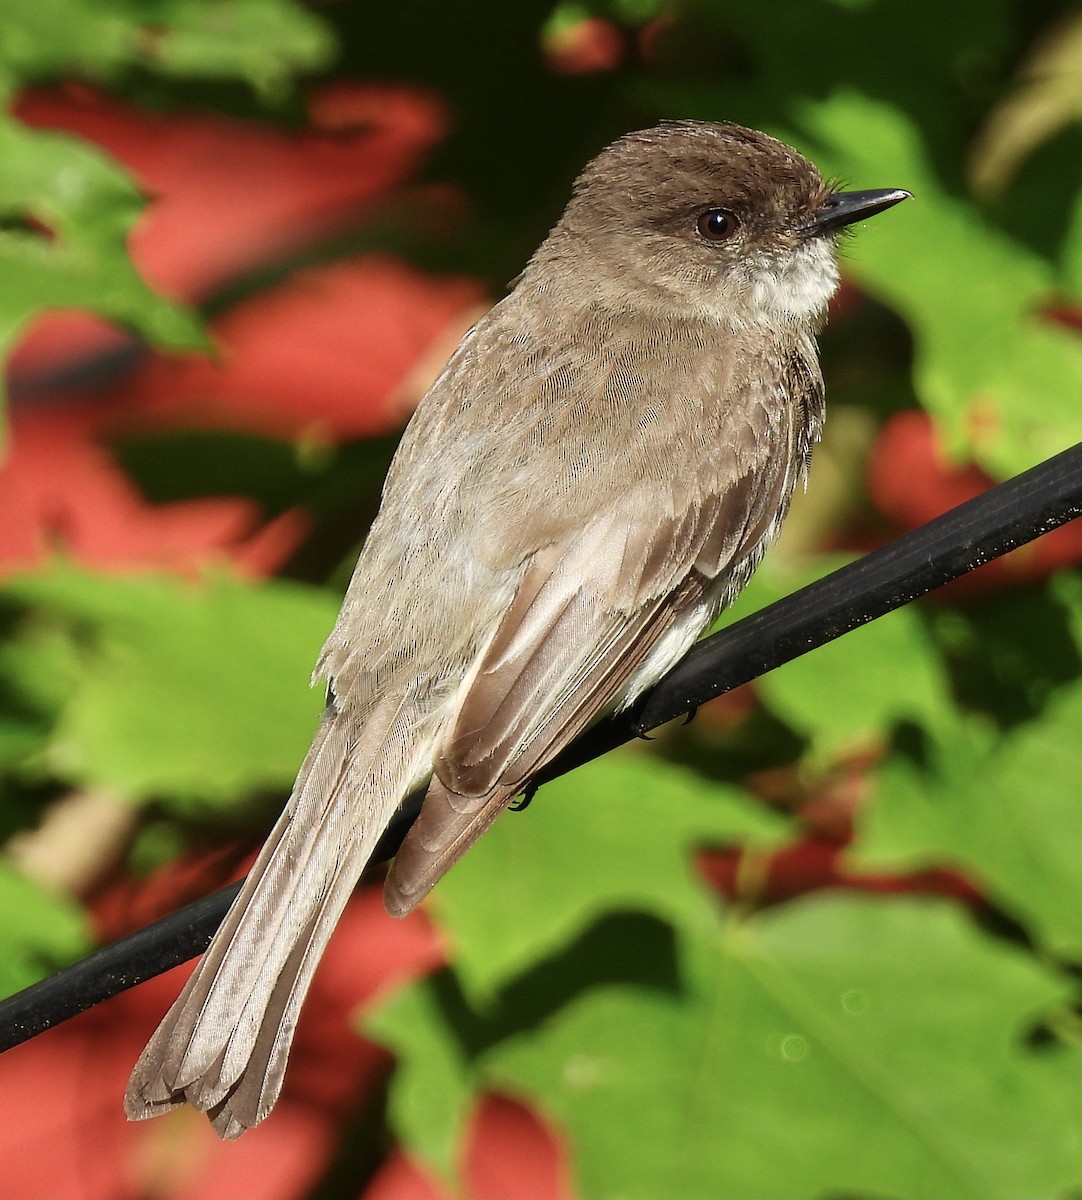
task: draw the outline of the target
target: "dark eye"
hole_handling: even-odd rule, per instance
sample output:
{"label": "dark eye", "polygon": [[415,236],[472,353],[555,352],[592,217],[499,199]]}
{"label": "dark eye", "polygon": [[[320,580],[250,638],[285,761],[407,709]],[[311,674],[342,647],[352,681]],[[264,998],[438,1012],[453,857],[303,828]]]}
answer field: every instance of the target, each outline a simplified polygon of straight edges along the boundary
{"label": "dark eye", "polygon": [[703,239],[712,242],[721,242],[732,236],[739,227],[739,221],[733,213],[725,209],[719,208],[713,208],[705,211],[698,216],[696,227],[699,234]]}

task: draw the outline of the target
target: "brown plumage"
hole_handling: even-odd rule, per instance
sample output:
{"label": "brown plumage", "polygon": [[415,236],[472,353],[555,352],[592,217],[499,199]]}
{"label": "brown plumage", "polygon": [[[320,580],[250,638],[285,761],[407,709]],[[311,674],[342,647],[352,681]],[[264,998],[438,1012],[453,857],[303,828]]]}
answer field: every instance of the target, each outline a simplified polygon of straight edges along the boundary
{"label": "brown plumage", "polygon": [[901,199],[906,193],[833,193],[808,161],[776,140],[736,126],[680,123],[625,136],[588,165],[563,216],[504,299],[468,333],[419,407],[388,474],[382,505],[317,668],[334,696],[285,810],[213,943],[136,1065],[125,1101],[129,1117],[142,1120],[187,1101],[208,1112],[218,1133],[231,1139],[266,1117],[278,1095],[300,1006],[326,941],[386,825],[406,794],[429,779],[424,805],[386,878],[386,907],[395,916],[407,914],[555,753],[607,708],[627,703],[677,661],[705,625],[742,588],[779,526],[821,427],[824,404],[813,335],[836,284],[832,232]]}

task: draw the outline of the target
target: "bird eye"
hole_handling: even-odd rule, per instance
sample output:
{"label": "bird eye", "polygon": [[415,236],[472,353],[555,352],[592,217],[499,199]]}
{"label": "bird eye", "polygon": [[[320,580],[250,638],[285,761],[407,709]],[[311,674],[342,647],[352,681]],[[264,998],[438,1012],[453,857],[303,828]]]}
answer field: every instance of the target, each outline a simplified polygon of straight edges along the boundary
{"label": "bird eye", "polygon": [[700,236],[708,242],[721,242],[732,236],[739,227],[739,221],[735,215],[728,210],[720,208],[712,208],[701,213],[698,217],[696,227]]}

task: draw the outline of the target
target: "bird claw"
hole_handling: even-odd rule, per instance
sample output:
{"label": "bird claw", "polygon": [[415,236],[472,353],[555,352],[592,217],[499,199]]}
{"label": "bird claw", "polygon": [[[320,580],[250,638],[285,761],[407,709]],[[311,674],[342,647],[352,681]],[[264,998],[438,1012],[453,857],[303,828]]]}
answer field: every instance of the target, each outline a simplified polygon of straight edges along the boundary
{"label": "bird claw", "polygon": [[523,794],[508,806],[509,811],[516,812],[524,811],[532,802],[538,790],[536,786],[531,786],[526,789]]}

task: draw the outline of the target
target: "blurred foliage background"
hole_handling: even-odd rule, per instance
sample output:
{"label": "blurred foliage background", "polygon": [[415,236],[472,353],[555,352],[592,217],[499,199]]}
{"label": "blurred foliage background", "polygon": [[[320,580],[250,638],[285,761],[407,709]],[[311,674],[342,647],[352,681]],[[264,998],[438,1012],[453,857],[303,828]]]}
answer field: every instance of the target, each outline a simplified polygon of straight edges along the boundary
{"label": "blurred foliage background", "polygon": [[[1067,0],[729,0],[310,4],[278,0],[6,0],[0,22],[0,332],[9,401],[0,485],[0,986],[6,994],[242,872],[287,793],[322,703],[305,681],[335,611],[401,426],[459,335],[515,274],[560,211],[578,168],[614,135],[667,117],[739,120],[785,138],[851,187],[908,187],[917,197],[846,242],[845,280],[822,344],[830,413],[807,493],[734,615],[756,607],[1082,438],[1082,12]],[[1082,532],[1071,526],[706,708],[696,721],[548,785],[524,816],[507,816],[437,890],[425,914],[397,924],[381,916],[377,883],[359,888],[309,999],[281,1105],[261,1129],[226,1147],[190,1112],[132,1128],[119,1104],[130,1063],[179,986],[178,971],[7,1054],[0,1072],[0,1138],[10,1194],[25,1197],[689,1197],[1054,1197],[1082,1192],[1082,1030],[1077,1011],[1082,942],[1082,576]]]}

